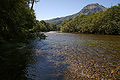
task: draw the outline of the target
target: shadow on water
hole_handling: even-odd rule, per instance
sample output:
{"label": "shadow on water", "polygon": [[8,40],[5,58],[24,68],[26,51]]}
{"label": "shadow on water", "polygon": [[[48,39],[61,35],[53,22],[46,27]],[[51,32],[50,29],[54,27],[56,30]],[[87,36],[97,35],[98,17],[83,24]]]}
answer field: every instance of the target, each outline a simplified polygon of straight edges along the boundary
{"label": "shadow on water", "polygon": [[46,32],[48,33],[44,33],[48,36],[46,39],[47,40],[41,40],[41,41],[37,39],[32,42],[32,45],[33,47],[31,51],[32,53],[30,60],[31,61],[27,64],[26,71],[26,77],[33,80],[86,80],[90,79],[99,80],[109,80],[107,79],[114,80],[119,80],[120,78],[120,36],[104,35],[83,34],[64,33],[54,32],[53,32]]}
{"label": "shadow on water", "polygon": [[[54,57],[56,54],[52,52],[49,51],[53,49],[59,49],[57,48],[51,47],[45,40],[41,40],[37,39],[32,42],[33,47],[32,52],[31,58],[32,57],[30,60],[30,63],[27,65],[26,70],[27,73],[26,76],[28,79],[37,80],[62,80],[64,77],[64,71],[67,71],[67,64],[62,64],[61,61],[65,61],[63,60],[65,59],[60,57],[65,57],[65,54],[64,56],[60,55],[58,57]],[[55,64],[57,63],[53,61],[59,61],[59,65]]]}
{"label": "shadow on water", "polygon": [[27,51],[26,44],[9,43],[5,43],[7,44],[1,44],[0,47],[0,80],[23,80],[27,79],[25,76],[24,70],[26,66],[27,62],[27,58],[28,56]]}

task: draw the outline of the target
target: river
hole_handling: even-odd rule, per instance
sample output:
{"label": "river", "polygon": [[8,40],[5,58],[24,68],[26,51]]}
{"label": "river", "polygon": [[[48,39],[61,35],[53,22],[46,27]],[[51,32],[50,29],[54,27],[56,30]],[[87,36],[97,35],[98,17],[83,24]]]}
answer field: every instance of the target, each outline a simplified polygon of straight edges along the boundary
{"label": "river", "polygon": [[33,47],[32,50],[32,56],[26,68],[26,76],[28,79],[37,80],[86,80],[90,79],[99,80],[119,80],[120,78],[120,36],[108,35],[103,35],[87,34],[83,34],[67,33],[63,33],[52,31],[50,32],[46,32],[45,35],[49,36],[44,40],[35,39],[32,43],[31,43]]}

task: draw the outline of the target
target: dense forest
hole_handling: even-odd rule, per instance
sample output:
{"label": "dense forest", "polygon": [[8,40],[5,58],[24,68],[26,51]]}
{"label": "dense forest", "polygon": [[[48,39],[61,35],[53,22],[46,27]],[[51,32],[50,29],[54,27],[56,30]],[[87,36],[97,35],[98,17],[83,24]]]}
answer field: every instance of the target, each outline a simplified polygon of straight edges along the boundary
{"label": "dense forest", "polygon": [[108,11],[102,11],[98,13],[94,13],[90,15],[86,16],[87,15],[82,15],[73,19],[65,20],[60,26],[61,31],[66,32],[75,32],[86,33],[101,34],[106,34],[119,35],[120,33],[120,3],[118,6],[114,6],[108,9],[106,10]]}
{"label": "dense forest", "polygon": [[51,24],[47,23],[43,20],[39,21],[37,19],[36,23],[36,27],[33,29],[36,30],[38,32],[42,31],[42,32],[55,31],[57,30],[57,26],[55,24]]}
{"label": "dense forest", "polygon": [[[0,80],[24,80],[25,76],[23,76],[24,71],[21,71],[25,68],[29,54],[29,50],[28,46],[29,41],[35,38],[36,37],[43,38],[47,37],[43,34],[39,32],[44,31],[48,31],[53,29],[49,24],[43,21],[40,21],[36,20],[35,14],[33,8],[34,3],[38,1],[39,0],[4,0],[0,1],[0,65],[1,63],[0,70]],[[55,25],[54,26],[55,28]]]}
{"label": "dense forest", "polygon": [[[1,12],[0,13],[1,17],[0,15],[0,42],[9,41],[24,41],[34,38],[38,32],[40,35],[39,36],[39,37],[43,36],[43,34],[41,35],[39,32],[44,31],[48,31],[53,30],[57,27],[54,25],[50,25],[44,21],[40,21],[36,20],[35,14],[33,8],[32,10],[33,6],[30,7],[31,3],[32,4],[32,0],[18,0],[20,1],[16,0],[3,0],[2,2],[1,0],[0,7],[1,5],[0,10]],[[33,1],[37,1],[38,0],[33,0]]]}

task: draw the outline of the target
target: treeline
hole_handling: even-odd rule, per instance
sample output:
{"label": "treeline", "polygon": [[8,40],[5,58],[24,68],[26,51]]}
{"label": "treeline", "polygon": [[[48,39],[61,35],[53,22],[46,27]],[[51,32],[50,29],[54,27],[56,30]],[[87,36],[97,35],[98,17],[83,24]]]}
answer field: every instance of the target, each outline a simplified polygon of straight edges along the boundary
{"label": "treeline", "polygon": [[54,27],[52,27],[47,23],[44,21],[37,21],[35,15],[33,8],[33,5],[31,8],[30,5],[33,4],[33,1],[39,1],[37,0],[3,0],[1,1],[0,2],[0,42],[7,41],[26,41],[30,39],[34,38],[34,37],[39,35],[39,37],[45,36],[42,34],[40,34],[40,31],[46,31],[53,30],[55,29],[55,25],[51,25]]}
{"label": "treeline", "polygon": [[57,30],[57,26],[54,24],[50,24],[44,21],[45,20],[38,21],[37,19],[36,23],[36,27],[35,25],[34,29],[39,32],[40,30],[42,32],[55,31]]}
{"label": "treeline", "polygon": [[73,19],[70,19],[63,22],[60,26],[60,30],[64,32],[75,32],[86,33],[101,34],[108,34],[119,35],[120,33],[120,3],[118,6],[114,6],[108,9],[107,10],[107,11],[102,12],[98,13],[94,13],[88,16],[84,15],[82,15]]}

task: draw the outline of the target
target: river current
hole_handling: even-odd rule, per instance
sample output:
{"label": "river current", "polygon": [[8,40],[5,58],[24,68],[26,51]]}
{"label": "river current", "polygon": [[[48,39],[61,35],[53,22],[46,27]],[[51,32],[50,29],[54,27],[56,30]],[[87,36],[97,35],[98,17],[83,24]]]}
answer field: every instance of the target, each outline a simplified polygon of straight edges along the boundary
{"label": "river current", "polygon": [[28,64],[25,71],[26,71],[26,77],[31,80],[31,79],[34,80],[87,80],[91,79],[98,80],[119,80],[120,78],[120,36],[106,35],[85,34],[66,33],[63,33],[53,31],[49,32],[46,32],[45,35],[49,36],[44,40],[35,39],[32,43],[31,43],[33,47],[32,50],[32,55]]}

